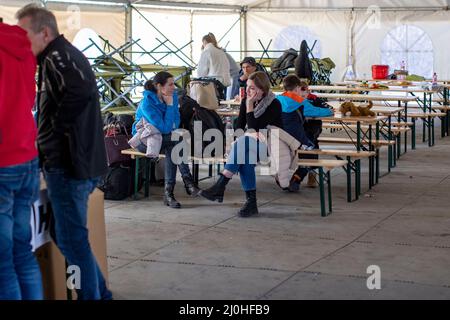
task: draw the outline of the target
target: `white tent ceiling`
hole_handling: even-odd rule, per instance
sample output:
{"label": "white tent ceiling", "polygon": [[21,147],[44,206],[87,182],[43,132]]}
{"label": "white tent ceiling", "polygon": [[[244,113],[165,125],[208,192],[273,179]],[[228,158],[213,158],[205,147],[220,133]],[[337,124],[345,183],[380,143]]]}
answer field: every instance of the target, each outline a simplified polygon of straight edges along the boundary
{"label": "white tent ceiling", "polygon": [[[79,0],[40,0],[44,2],[60,2],[87,3],[91,2],[98,3],[131,4],[140,5],[171,6],[201,8],[218,8],[239,9],[245,7],[249,10],[283,10],[287,9],[292,10],[319,9],[331,10],[340,9],[347,9],[366,10],[373,7],[374,5],[382,9],[441,9],[447,10],[450,6],[450,0],[379,0],[375,2],[372,0]],[[1,0],[1,3],[13,2],[16,0]]]}
{"label": "white tent ceiling", "polygon": [[[288,9],[315,8],[361,8],[359,9],[367,8],[375,4],[373,0],[160,0],[161,3],[177,3],[205,5],[247,6],[251,9],[254,8],[284,8]],[[382,8],[408,8],[417,7],[423,8],[427,7],[444,8],[450,5],[450,0],[382,0],[376,2],[376,5]],[[156,1],[144,0],[131,0],[131,3],[150,3]]]}

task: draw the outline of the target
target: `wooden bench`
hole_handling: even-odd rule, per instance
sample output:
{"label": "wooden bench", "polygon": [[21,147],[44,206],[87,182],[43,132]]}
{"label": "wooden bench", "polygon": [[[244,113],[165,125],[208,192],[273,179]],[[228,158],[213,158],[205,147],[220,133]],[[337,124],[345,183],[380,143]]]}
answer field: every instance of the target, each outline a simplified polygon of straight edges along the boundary
{"label": "wooden bench", "polygon": [[[129,155],[132,159],[136,161],[135,168],[134,188],[133,197],[135,199],[137,199],[138,189],[138,185],[140,169],[140,160],[144,160],[145,162],[144,166],[145,170],[144,187],[144,196],[147,197],[149,196],[150,172],[150,165],[155,162],[145,156],[147,155],[134,149],[128,149],[120,151],[122,154]],[[200,181],[199,176],[199,164],[207,164],[210,166],[210,170],[208,178],[212,177],[212,165],[217,164],[221,164],[226,162],[226,160],[222,158],[204,158],[190,157],[188,160],[192,162],[194,183],[198,183]],[[160,154],[157,160],[165,158],[165,154]]]}
{"label": "wooden bench", "polygon": [[[342,124],[330,123],[323,123],[322,128],[325,129],[329,129],[338,130],[343,129],[343,125]],[[402,126],[392,125],[392,122],[391,125],[391,130],[393,133],[400,132],[398,131],[405,132],[401,130],[406,126]],[[345,125],[345,127],[351,129],[356,130],[357,128],[357,126],[356,125],[352,125],[348,124],[350,125]],[[360,128],[366,130],[368,130],[370,126],[362,125],[361,124]],[[411,124],[412,126],[412,121]]]}
{"label": "wooden bench", "polygon": [[[356,137],[355,139],[336,137],[319,137],[317,141],[326,143],[345,144],[353,144],[353,146],[356,142]],[[395,140],[371,140],[370,142],[374,147],[379,148],[385,146],[393,146],[397,143],[396,142]],[[367,145],[369,144],[367,140],[361,140],[361,144]]]}
{"label": "wooden bench", "polygon": [[[352,193],[352,182],[351,175],[353,171],[355,175],[355,199],[353,200],[358,200],[361,193],[361,159],[367,158],[368,159],[376,157],[377,153],[373,151],[360,151],[348,149],[317,149],[308,151],[306,150],[298,150],[297,153],[300,157],[303,155],[328,156],[336,157],[336,159],[341,160],[345,160],[347,163],[343,170],[346,172],[347,178],[347,202],[353,202]],[[369,178],[370,182],[369,187],[370,189],[374,180],[373,166],[369,166]]]}
{"label": "wooden bench", "polygon": [[[441,129],[441,134],[443,138],[445,135],[445,130],[447,126],[447,113],[439,112],[416,112],[412,113],[407,113],[407,117],[411,119],[413,123],[412,130],[412,134],[415,139],[416,125],[416,119],[423,119],[423,128],[422,141],[426,143],[426,133],[428,130],[428,142],[429,148],[435,144],[434,129],[434,122],[436,118],[441,118],[442,122]],[[415,149],[415,141],[414,139],[413,144],[413,149]]]}
{"label": "wooden bench", "polygon": [[[368,166],[375,166],[375,183],[371,180],[369,180],[369,186],[371,187],[379,181],[380,175],[380,159],[379,154],[381,148],[386,147],[388,148],[388,160],[387,165],[388,169],[388,173],[396,166],[397,160],[399,157],[399,152],[396,147],[397,141],[395,140],[376,140],[372,139],[370,145],[367,139],[362,139],[360,144],[367,148],[373,147],[373,149],[377,152],[377,156],[375,158],[375,164],[370,161]],[[323,136],[318,138],[318,141],[322,143],[326,143],[348,145],[352,145],[356,147],[356,138],[330,137],[325,137]]]}
{"label": "wooden bench", "polygon": [[[347,165],[347,161],[341,160],[298,160],[298,165],[306,167],[319,168],[314,170],[318,170],[320,195],[321,215],[322,217],[326,217],[332,213],[332,203],[331,180],[331,176],[330,172],[335,168],[344,167]],[[328,202],[328,212],[326,209],[325,184],[327,184]]]}

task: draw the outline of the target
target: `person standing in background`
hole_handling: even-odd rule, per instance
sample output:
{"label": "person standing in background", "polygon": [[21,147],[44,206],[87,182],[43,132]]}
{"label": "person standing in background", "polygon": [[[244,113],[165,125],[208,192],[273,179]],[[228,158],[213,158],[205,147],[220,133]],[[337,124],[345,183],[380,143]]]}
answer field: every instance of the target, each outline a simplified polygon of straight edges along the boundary
{"label": "person standing in background", "polygon": [[89,242],[87,224],[87,205],[89,196],[94,190],[101,176],[107,172],[106,153],[103,134],[103,127],[95,76],[86,57],[60,34],[54,14],[45,8],[30,3],[15,14],[19,25],[26,30],[32,45],[32,50],[39,63],[37,106],[38,130],[38,147],[40,159],[47,185],[48,195],[53,208],[55,223],[56,243],[70,266],[77,266],[80,270],[80,280],[81,288],[77,290],[78,300],[108,300],[112,298],[111,292],[107,289],[105,280],[91,249]]}
{"label": "person standing in background", "polygon": [[202,53],[198,64],[197,71],[197,77],[208,77],[213,78],[221,82],[223,86],[228,87],[231,85],[230,72],[230,64],[226,55],[224,51],[216,47],[217,42],[214,36],[210,33],[202,38]]}
{"label": "person standing in background", "polygon": [[230,65],[230,69],[231,85],[227,88],[226,99],[229,100],[234,99],[239,93],[239,89],[240,85],[239,84],[240,68],[238,64],[230,54],[226,52],[225,48],[220,48],[218,44],[217,40],[214,34],[212,33],[207,34],[211,37],[212,42],[215,47],[224,51],[228,60]]}

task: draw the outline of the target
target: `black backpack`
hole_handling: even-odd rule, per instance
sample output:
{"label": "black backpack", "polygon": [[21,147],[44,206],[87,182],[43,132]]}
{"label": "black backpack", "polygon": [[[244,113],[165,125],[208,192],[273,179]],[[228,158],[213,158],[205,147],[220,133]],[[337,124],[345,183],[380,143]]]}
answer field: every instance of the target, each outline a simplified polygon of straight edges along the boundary
{"label": "black backpack", "polygon": [[121,165],[108,167],[108,171],[105,176],[103,176],[98,185],[98,188],[104,192],[104,198],[107,200],[123,200],[130,196],[132,192],[132,186],[130,177],[132,176],[131,168]]}
{"label": "black backpack", "polygon": [[191,122],[192,118],[194,115],[194,109],[196,108],[200,108],[199,104],[193,99],[187,95],[185,94],[184,94],[179,97],[179,101],[180,109],[179,107],[180,117],[180,128],[188,130],[190,129]]}
{"label": "black backpack", "polygon": [[[222,134],[223,140],[225,144],[225,126],[220,116],[213,110],[206,109],[200,106],[194,109],[194,113],[190,125],[189,129],[192,139],[194,138],[194,121],[198,121],[202,122],[202,137],[208,129],[218,129]],[[204,141],[202,145],[202,151],[210,144],[214,141]],[[222,153],[223,155],[224,150],[223,148]],[[213,153],[212,156],[216,156]],[[194,144],[191,145],[194,147]]]}

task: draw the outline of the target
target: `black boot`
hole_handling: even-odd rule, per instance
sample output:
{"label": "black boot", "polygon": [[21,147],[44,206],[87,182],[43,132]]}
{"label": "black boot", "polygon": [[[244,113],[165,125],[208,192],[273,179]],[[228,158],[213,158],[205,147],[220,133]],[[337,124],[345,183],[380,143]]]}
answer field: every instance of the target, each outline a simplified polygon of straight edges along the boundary
{"label": "black boot", "polygon": [[174,189],[174,185],[170,184],[165,184],[164,197],[164,204],[172,208],[177,209],[181,208],[181,207],[180,203],[176,200],[173,193]]}
{"label": "black boot", "polygon": [[256,195],[256,190],[252,190],[254,191],[246,191],[246,202],[239,212],[240,217],[250,217],[250,216],[258,214],[257,202]]}
{"label": "black boot", "polygon": [[188,175],[190,176],[184,176],[183,179],[186,191],[186,192],[189,196],[196,197],[198,196],[201,190],[197,187],[193,180],[192,176]]}
{"label": "black boot", "polygon": [[222,203],[226,186],[231,179],[226,177],[222,174],[219,174],[219,178],[215,184],[211,187],[208,189],[200,191],[200,195],[209,200],[214,202],[215,201],[219,201],[217,202]]}

